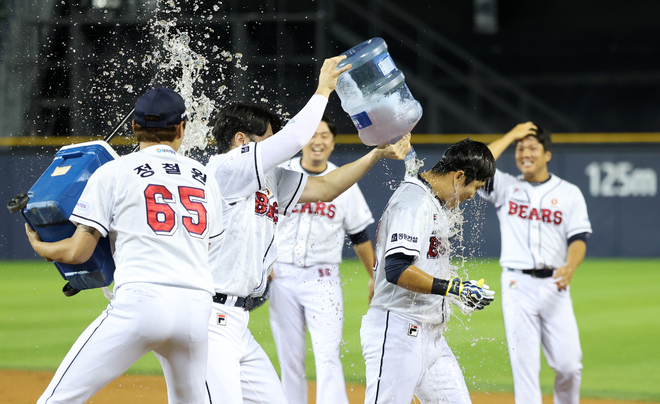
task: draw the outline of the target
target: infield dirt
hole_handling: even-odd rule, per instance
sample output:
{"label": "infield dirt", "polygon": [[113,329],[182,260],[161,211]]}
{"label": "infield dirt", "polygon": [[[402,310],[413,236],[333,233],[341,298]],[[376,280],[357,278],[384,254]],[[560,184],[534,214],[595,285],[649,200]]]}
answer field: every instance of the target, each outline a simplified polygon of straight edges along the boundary
{"label": "infield dirt", "polygon": [[[127,403],[136,404],[167,403],[166,388],[164,378],[160,376],[124,375],[107,386],[94,396],[88,403]],[[43,372],[0,370],[0,403],[5,404],[34,404],[47,386],[53,375],[53,372]],[[513,403],[513,395],[508,393],[474,393],[472,397],[473,404],[508,404]],[[364,399],[364,386],[348,384],[347,389],[350,404],[362,404]],[[591,399],[581,399],[581,404],[637,404],[642,403],[637,401],[622,401]],[[314,383],[310,383],[310,403],[314,403],[315,391]],[[543,404],[552,404],[552,396],[543,396]]]}

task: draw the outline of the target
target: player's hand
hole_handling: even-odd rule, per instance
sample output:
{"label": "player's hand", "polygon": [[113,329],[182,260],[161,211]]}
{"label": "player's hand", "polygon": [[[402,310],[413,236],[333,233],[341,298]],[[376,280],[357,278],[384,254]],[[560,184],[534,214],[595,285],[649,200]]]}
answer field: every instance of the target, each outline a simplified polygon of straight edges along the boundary
{"label": "player's hand", "polygon": [[375,286],[374,279],[372,278],[370,278],[368,282],[368,301],[369,305],[370,305],[374,295],[374,290]]}
{"label": "player's hand", "polygon": [[[35,251],[35,252],[39,253],[37,250],[36,246],[43,241],[35,230],[33,230],[26,222],[25,226],[26,234],[31,245]],[[52,260],[45,257],[44,257],[48,262],[52,262]]]}
{"label": "player's hand", "polygon": [[477,310],[481,310],[491,303],[494,299],[495,292],[490,290],[488,285],[485,284],[483,278],[477,282],[469,280],[463,283],[459,277],[455,277],[450,280],[450,282],[447,293],[448,295],[452,294],[459,297],[462,302],[469,307]]}
{"label": "player's hand", "polygon": [[529,121],[530,122],[521,123],[517,125],[504,136],[511,138],[511,142],[520,140],[528,136],[533,135],[537,135],[537,126],[533,122]]}
{"label": "player's hand", "polygon": [[322,95],[328,98],[330,94],[334,91],[337,83],[337,79],[340,74],[350,69],[352,65],[347,65],[340,69],[337,69],[337,65],[343,60],[346,59],[346,55],[341,55],[332,58],[326,59],[323,64],[320,71],[318,87],[315,93]]}
{"label": "player's hand", "polygon": [[42,241],[42,240],[36,231],[32,229],[29,225],[29,224],[25,223],[25,226],[26,234],[31,245],[35,245],[34,244]]}
{"label": "player's hand", "polygon": [[555,275],[553,277],[557,286],[559,291],[563,291],[567,289],[572,279],[575,269],[568,266],[563,267],[559,268],[555,271]]}
{"label": "player's hand", "polygon": [[394,144],[379,145],[376,149],[378,155],[378,159],[383,158],[388,158],[396,160],[403,160],[410,151],[411,147],[410,142],[411,135],[409,132]]}

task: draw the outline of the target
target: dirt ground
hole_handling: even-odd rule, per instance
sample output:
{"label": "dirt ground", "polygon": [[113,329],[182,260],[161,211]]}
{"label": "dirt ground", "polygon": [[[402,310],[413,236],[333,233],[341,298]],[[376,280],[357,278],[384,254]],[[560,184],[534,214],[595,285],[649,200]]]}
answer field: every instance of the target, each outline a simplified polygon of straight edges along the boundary
{"label": "dirt ground", "polygon": [[[130,375],[123,376],[107,386],[94,396],[88,403],[127,403],[136,404],[167,403],[165,382],[163,377],[155,376],[140,376]],[[47,386],[53,375],[53,372],[38,372],[2,370],[0,374],[0,404],[34,404]],[[513,395],[504,393],[494,394],[476,394],[472,395],[473,404],[496,404],[513,403]],[[347,385],[347,393],[351,404],[362,404],[364,399],[364,385]],[[581,404],[634,404],[640,402],[586,399],[582,399]],[[314,404],[315,391],[313,383],[310,383],[310,402]],[[552,397],[548,396],[543,398],[543,404],[552,404]]]}

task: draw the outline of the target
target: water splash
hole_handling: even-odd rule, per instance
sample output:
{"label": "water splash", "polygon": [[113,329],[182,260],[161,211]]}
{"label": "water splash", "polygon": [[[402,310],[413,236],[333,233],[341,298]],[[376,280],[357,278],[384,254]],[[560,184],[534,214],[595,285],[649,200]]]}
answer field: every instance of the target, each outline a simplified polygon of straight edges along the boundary
{"label": "water splash", "polygon": [[184,155],[194,148],[205,149],[211,139],[211,129],[209,125],[215,106],[215,102],[207,97],[204,92],[196,91],[194,85],[203,83],[203,75],[208,69],[208,60],[205,56],[194,51],[190,46],[191,39],[190,34],[177,28],[177,18],[166,20],[154,20],[151,25],[152,34],[161,42],[163,52],[157,51],[146,57],[142,67],[152,62],[157,65],[157,73],[156,78],[164,73],[181,72],[180,76],[175,82],[174,90],[184,98],[188,115],[185,136],[179,152]]}
{"label": "water splash", "polygon": [[423,161],[417,158],[416,151],[412,145],[410,151],[404,159],[405,171],[405,179],[416,176],[418,173],[420,168],[424,165]]}

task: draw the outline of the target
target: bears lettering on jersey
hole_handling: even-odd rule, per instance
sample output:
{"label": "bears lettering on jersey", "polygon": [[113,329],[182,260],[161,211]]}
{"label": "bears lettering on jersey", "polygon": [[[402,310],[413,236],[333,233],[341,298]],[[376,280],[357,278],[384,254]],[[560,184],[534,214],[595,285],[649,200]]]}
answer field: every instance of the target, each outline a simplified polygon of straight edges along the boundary
{"label": "bears lettering on jersey", "polygon": [[258,191],[255,195],[255,213],[259,215],[265,215],[276,223],[278,222],[278,206],[277,202],[270,203],[270,199],[267,195],[263,193]]}
{"label": "bears lettering on jersey", "polygon": [[545,223],[553,223],[557,225],[561,224],[563,214],[560,210],[553,211],[549,209],[540,209],[540,213],[536,208],[531,208],[527,205],[519,204],[509,200],[509,209],[508,214],[514,216],[516,215],[523,219],[542,221]]}
{"label": "bears lettering on jersey", "polygon": [[291,213],[308,213],[316,215],[325,216],[331,219],[335,217],[336,211],[336,207],[333,203],[327,204],[323,202],[316,203],[310,203],[298,204]]}
{"label": "bears lettering on jersey", "polygon": [[427,258],[431,259],[435,259],[445,254],[446,252],[446,248],[437,237],[431,235],[429,242],[429,249],[427,253]]}

